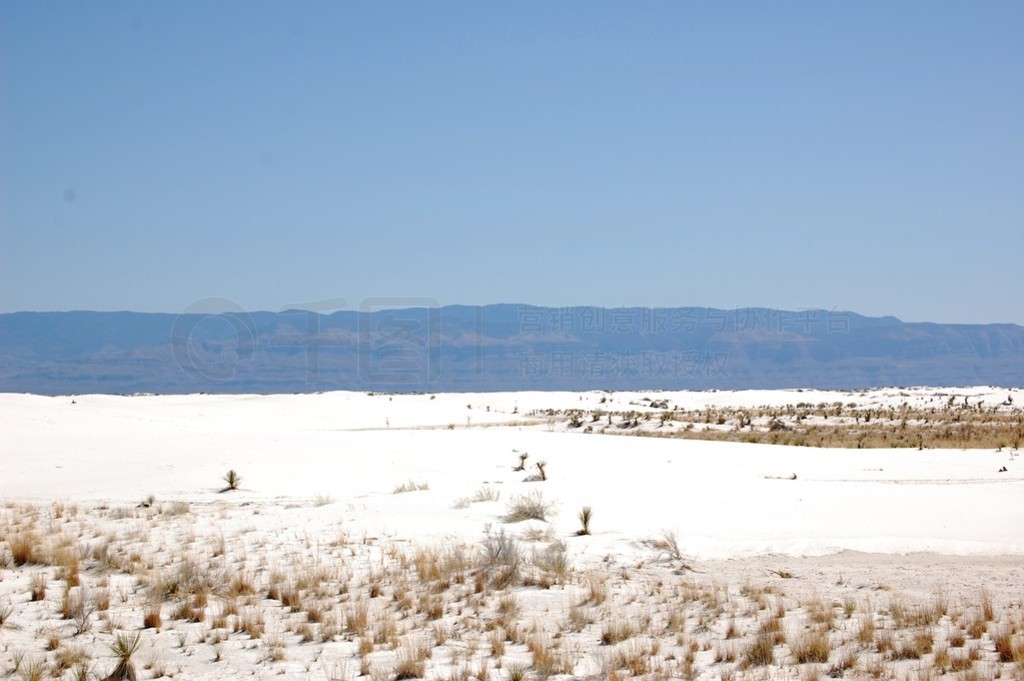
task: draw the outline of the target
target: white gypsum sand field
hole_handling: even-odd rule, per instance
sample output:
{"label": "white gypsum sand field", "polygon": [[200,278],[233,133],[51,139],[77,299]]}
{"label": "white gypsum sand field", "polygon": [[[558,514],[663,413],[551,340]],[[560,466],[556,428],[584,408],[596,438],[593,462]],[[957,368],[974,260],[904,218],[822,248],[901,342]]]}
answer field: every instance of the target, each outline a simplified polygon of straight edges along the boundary
{"label": "white gypsum sand field", "polygon": [[[988,449],[832,449],[651,437],[600,436],[599,431],[667,436],[705,422],[708,429],[794,429],[809,421],[862,423],[865,412],[894,427],[927,410],[990,414],[1013,431],[1024,397],[1019,390],[922,388],[849,393],[802,391],[380,395],[337,393],[310,395],[0,397],[0,673],[19,678],[105,678],[117,664],[109,645],[140,635],[133,661],[140,678],[446,678],[643,677],[654,678],[1024,678],[1024,466],[1012,444]],[[509,515],[517,501],[542,507],[546,518],[513,522]],[[593,509],[589,535],[577,536],[584,506]],[[229,469],[241,475],[240,489],[224,492]]]}

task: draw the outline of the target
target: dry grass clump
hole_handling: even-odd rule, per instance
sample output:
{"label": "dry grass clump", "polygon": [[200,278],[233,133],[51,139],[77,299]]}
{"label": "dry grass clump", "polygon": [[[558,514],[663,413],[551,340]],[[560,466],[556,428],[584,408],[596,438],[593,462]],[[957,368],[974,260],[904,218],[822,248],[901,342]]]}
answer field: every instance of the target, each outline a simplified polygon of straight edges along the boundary
{"label": "dry grass clump", "polygon": [[148,605],[143,614],[143,628],[150,628],[158,630],[160,629],[162,624],[161,613],[161,606],[159,602],[155,602]]}
{"label": "dry grass clump", "polygon": [[1021,666],[1024,671],[1024,638],[1020,637],[1014,637],[1013,630],[1008,628],[1002,628],[992,634],[992,641],[997,655],[1000,662],[1007,663],[1013,662]]}
{"label": "dry grass clump", "polygon": [[600,638],[601,645],[610,645],[619,643],[628,639],[636,635],[636,631],[632,624],[627,620],[623,619],[617,619],[606,622],[603,626]]}
{"label": "dry grass clump", "polygon": [[12,675],[17,674],[20,681],[41,681],[49,670],[45,658],[33,657],[26,659],[17,659],[13,669],[10,674]]}
{"label": "dry grass clump", "polygon": [[803,634],[790,643],[791,650],[797,662],[801,664],[810,663],[827,663],[832,649],[829,636],[827,631],[819,629]]}
{"label": "dry grass clump", "polygon": [[431,486],[426,482],[409,480],[394,487],[392,493],[397,494],[429,490]]}
{"label": "dry grass clump", "polygon": [[744,652],[742,660],[743,667],[756,667],[772,665],[774,662],[774,647],[776,638],[773,633],[766,631],[759,631],[754,640]]}
{"label": "dry grass clump", "polygon": [[515,496],[509,502],[504,522],[513,523],[529,520],[546,521],[553,508],[553,503],[546,501],[539,490],[535,490],[528,494]]}
{"label": "dry grass clump", "polygon": [[871,645],[874,641],[876,628],[874,614],[869,612],[864,615],[860,620],[859,626],[857,630],[857,639],[860,644],[864,646]]}
{"label": "dry grass clump", "polygon": [[402,642],[397,652],[397,659],[394,678],[397,681],[404,679],[420,679],[425,677],[426,667],[426,661],[430,659],[430,647],[423,642],[407,639]]}
{"label": "dry grass clump", "polygon": [[462,497],[455,502],[454,507],[458,509],[468,508],[472,503],[495,502],[500,499],[500,491],[488,485],[482,485],[471,497]]}
{"label": "dry grass clump", "polygon": [[59,567],[58,574],[58,579],[65,581],[67,588],[71,588],[79,586],[81,582],[80,577],[80,558],[77,549],[73,548],[64,548],[56,551],[56,562]]}
{"label": "dry grass clump", "polygon": [[913,632],[899,641],[893,649],[891,654],[893,659],[898,660],[918,660],[933,650],[933,635],[930,629],[925,628]]}
{"label": "dry grass clump", "polygon": [[259,639],[263,637],[266,625],[264,614],[262,608],[256,607],[247,607],[241,612],[237,622],[237,629],[247,634],[253,639]]}
{"label": "dry grass clump", "polygon": [[53,671],[55,676],[61,676],[65,671],[84,666],[88,664],[89,660],[89,656],[84,647],[79,645],[65,645],[57,649],[53,661]]}
{"label": "dry grass clump", "polygon": [[48,576],[44,571],[34,573],[31,580],[31,601],[41,601],[45,599],[48,582]]}
{"label": "dry grass clump", "polygon": [[16,566],[21,566],[37,562],[37,551],[39,546],[40,540],[39,536],[33,531],[15,533],[8,536],[7,541],[10,550],[12,562]]}
{"label": "dry grass clump", "polygon": [[976,661],[980,659],[980,652],[978,648],[974,647],[970,647],[963,651],[953,652],[949,652],[949,665],[950,671],[957,673],[970,671]]}

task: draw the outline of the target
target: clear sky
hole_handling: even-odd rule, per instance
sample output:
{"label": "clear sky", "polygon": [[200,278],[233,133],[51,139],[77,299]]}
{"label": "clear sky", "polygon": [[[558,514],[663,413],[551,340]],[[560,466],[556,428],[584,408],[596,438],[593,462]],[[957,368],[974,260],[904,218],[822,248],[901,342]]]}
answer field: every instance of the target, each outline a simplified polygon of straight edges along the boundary
{"label": "clear sky", "polygon": [[553,2],[42,2],[12,0],[0,3],[0,311],[93,309],[177,312],[213,296],[253,311],[341,298],[352,308],[369,298],[430,298],[442,304],[516,303],[845,309],[915,321],[1024,323],[1024,2]]}

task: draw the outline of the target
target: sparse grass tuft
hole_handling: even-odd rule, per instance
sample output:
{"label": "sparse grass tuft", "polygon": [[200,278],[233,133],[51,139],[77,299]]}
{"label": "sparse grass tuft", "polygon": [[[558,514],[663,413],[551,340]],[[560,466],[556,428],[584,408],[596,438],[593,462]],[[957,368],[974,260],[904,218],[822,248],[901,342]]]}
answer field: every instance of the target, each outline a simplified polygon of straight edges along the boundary
{"label": "sparse grass tuft", "polygon": [[397,485],[393,490],[393,494],[397,494],[421,491],[425,491],[430,489],[429,484],[425,482],[419,482],[410,480]]}
{"label": "sparse grass tuft", "polygon": [[663,530],[661,537],[651,541],[651,545],[656,549],[666,554],[670,559],[682,561],[683,557],[675,532],[668,530]]}
{"label": "sparse grass tuft", "polygon": [[31,583],[31,601],[41,601],[45,599],[48,582],[48,575],[44,572],[37,572],[32,576]]}

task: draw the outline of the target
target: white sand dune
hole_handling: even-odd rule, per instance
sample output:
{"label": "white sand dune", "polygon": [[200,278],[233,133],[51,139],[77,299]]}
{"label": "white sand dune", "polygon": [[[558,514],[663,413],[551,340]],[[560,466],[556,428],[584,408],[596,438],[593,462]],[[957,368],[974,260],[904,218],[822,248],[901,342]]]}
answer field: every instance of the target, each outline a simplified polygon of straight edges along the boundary
{"label": "white sand dune", "polygon": [[[597,409],[658,413],[662,399],[684,409],[839,402],[866,408],[936,405],[955,400],[1024,403],[1021,392],[990,388],[920,389],[841,393],[806,391],[675,393],[532,393],[393,395],[334,393],[311,395],[61,396],[0,394],[0,674],[27,679],[33,663],[62,678],[103,678],[114,665],[107,648],[120,633],[141,633],[140,678],[345,680],[406,678],[406,673],[437,679],[570,678],[817,678],[820,674],[893,678],[955,678],[939,651],[965,657],[982,678],[1024,673],[1024,664],[1004,660],[994,640],[1003,630],[1024,632],[1024,461],[1012,450],[829,449],[596,434],[569,428],[547,410]],[[477,582],[429,577],[428,556],[478,555],[502,531],[518,539],[531,576],[507,587],[479,586],[494,577],[494,566],[473,568]],[[534,493],[552,504],[548,521],[506,522],[509,500]],[[747,667],[759,630],[774,620],[788,637],[775,643],[768,666]],[[830,648],[827,663],[801,663],[797,650],[809,632],[823,629]],[[17,565],[13,545],[27,536],[44,557]],[[69,596],[98,604],[84,619],[66,616]],[[580,508],[593,508],[592,535],[576,536]],[[242,476],[241,490],[224,492],[222,477],[231,468]],[[67,567],[69,551],[82,571],[81,586],[71,587]],[[928,652],[892,652],[921,638],[927,632]],[[537,561],[547,550],[567,559],[563,569]],[[145,628],[143,614],[155,607],[163,624]],[[624,640],[608,640],[620,624],[632,630]],[[546,481],[532,479],[538,461],[546,462]],[[469,502],[481,488],[501,499]],[[183,592],[186,577],[211,584]],[[665,538],[675,538],[682,555],[673,559]],[[520,453],[528,453],[527,471],[514,471]],[[358,627],[360,607],[369,614],[368,630]],[[395,494],[405,482],[426,489]],[[422,667],[401,671],[411,654]],[[234,593],[238,580],[252,588]]]}
{"label": "white sand dune", "polygon": [[[596,535],[585,549],[594,554],[634,552],[637,541],[671,528],[693,558],[724,558],[762,554],[817,555],[849,549],[892,553],[922,551],[962,554],[1024,553],[1024,466],[1009,451],[815,449],[732,443],[602,436],[562,432],[529,414],[539,409],[593,406],[606,394],[531,393],[368,396],[357,392],[312,395],[230,396],[102,396],[52,397],[0,394],[0,497],[19,500],[136,501],[148,495],[197,502],[219,500],[220,476],[231,467],[244,475],[244,490],[231,501],[267,501],[327,496],[358,509],[349,520],[356,531],[392,531],[419,538],[458,534],[477,535],[484,523],[498,521],[503,508],[452,509],[453,501],[490,482],[509,495],[539,489],[561,508],[555,526],[564,535],[576,530],[576,513],[583,504],[594,507]],[[654,394],[680,405],[753,405],[835,401],[882,404],[946,399],[942,390],[847,393],[771,391]],[[529,463],[547,460],[549,481],[524,484],[525,473],[513,473],[517,450],[530,453]],[[390,492],[408,479],[428,483],[430,490],[397,498]],[[1007,391],[981,388],[957,391],[995,404]],[[612,403],[635,406],[645,393],[616,393]]]}

